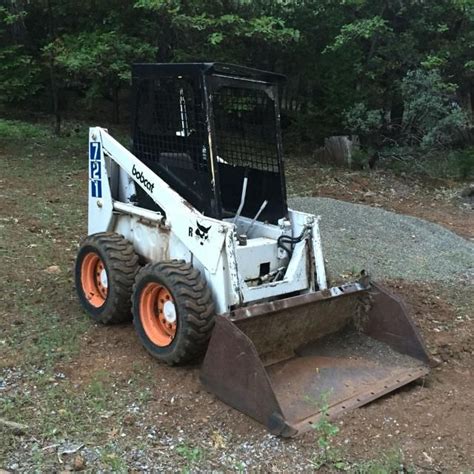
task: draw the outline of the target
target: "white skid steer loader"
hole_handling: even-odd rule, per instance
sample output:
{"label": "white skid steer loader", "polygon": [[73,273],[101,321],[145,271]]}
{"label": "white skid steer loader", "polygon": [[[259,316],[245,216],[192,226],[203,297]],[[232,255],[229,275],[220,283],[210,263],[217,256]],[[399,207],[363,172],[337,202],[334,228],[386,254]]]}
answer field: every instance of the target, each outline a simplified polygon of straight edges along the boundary
{"label": "white skid steer loader", "polygon": [[138,64],[133,66],[133,110],[132,153],[99,126],[89,129],[89,198],[88,235],[79,249],[76,266],[76,286],[81,303],[95,321],[114,324],[132,318],[141,343],[154,357],[170,364],[184,364],[204,358],[200,376],[205,387],[227,403],[267,426],[272,433],[289,437],[310,427],[321,415],[318,401],[327,396],[331,418],[364,404],[428,373],[430,360],[420,337],[401,302],[365,277],[357,282],[328,288],[317,217],[287,208],[279,116],[278,87],[284,76],[249,68],[215,63],[190,63],[186,64]]}

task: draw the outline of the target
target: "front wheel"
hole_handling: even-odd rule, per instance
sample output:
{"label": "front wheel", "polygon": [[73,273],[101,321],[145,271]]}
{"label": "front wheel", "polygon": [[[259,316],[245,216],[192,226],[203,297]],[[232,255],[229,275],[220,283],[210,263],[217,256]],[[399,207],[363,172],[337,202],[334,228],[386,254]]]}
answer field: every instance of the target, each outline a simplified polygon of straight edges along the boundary
{"label": "front wheel", "polygon": [[145,348],[155,357],[172,365],[188,363],[199,358],[206,350],[213,326],[215,313],[211,293],[199,271],[193,268],[191,264],[178,260],[149,264],[142,268],[137,276],[132,298],[134,323],[138,335]]}

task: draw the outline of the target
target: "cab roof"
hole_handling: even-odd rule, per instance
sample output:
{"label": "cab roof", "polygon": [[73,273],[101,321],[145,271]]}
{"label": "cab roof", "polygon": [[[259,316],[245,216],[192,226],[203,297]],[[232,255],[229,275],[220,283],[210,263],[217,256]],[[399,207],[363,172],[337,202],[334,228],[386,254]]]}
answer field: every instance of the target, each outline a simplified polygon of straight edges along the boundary
{"label": "cab roof", "polygon": [[191,63],[138,63],[132,65],[132,75],[137,78],[142,77],[170,76],[203,74],[201,75],[216,75],[232,77],[249,78],[260,81],[273,83],[278,82],[282,82],[286,80],[286,76],[277,73],[231,64],[216,62],[193,62]]}

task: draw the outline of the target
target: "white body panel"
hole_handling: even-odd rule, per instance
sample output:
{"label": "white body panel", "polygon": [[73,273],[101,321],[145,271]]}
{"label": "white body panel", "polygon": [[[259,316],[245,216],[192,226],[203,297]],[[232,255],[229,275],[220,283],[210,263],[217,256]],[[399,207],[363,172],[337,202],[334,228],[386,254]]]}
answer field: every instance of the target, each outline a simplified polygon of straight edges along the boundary
{"label": "white body panel", "polygon": [[[227,313],[231,308],[298,291],[313,291],[327,288],[325,269],[318,224],[319,218],[308,214],[289,210],[288,219],[282,217],[277,226],[257,221],[250,227],[252,220],[244,217],[221,220],[213,219],[203,215],[172,189],[164,181],[109,135],[105,129],[97,127],[89,129],[89,234],[106,231],[118,232],[132,242],[137,253],[146,261],[155,262],[173,259],[182,259],[192,263],[204,276],[212,292],[218,314]],[[142,187],[166,215],[136,206],[132,201],[136,186]],[[296,237],[302,235],[302,240],[294,245],[291,257],[277,243],[277,238],[283,235]],[[246,245],[241,245],[237,236],[248,232]]]}

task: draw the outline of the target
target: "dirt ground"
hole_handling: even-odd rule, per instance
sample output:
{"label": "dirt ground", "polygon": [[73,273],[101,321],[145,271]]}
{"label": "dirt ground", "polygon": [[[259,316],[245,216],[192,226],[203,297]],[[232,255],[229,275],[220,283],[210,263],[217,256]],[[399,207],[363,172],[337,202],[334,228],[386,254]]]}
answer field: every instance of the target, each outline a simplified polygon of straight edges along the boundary
{"label": "dirt ground", "polygon": [[[474,466],[473,412],[474,404],[473,378],[474,333],[472,324],[462,316],[457,316],[452,306],[441,297],[434,296],[443,291],[431,285],[406,285],[401,282],[384,282],[395,292],[404,297],[421,329],[431,353],[440,362],[428,377],[351,413],[336,422],[341,429],[334,444],[343,450],[348,459],[370,459],[394,447],[402,449],[404,464],[418,471],[453,472],[469,472]],[[90,382],[92,374],[104,370],[115,380],[125,380],[133,375],[137,357],[150,370],[150,376],[163,381],[165,394],[158,395],[148,406],[148,423],[153,424],[163,433],[173,432],[176,427],[190,422],[196,426],[210,423],[219,432],[227,432],[230,438],[264,436],[264,431],[257,423],[223,404],[204,391],[198,380],[198,368],[176,369],[154,363],[142,351],[131,326],[89,330],[82,340],[83,349],[76,361],[61,369],[71,381],[80,387]],[[297,439],[283,442],[293,443],[306,452],[309,459],[314,448],[314,433],[308,433]],[[196,405],[183,413],[183,404],[171,401],[173,397],[193,401]],[[167,413],[166,417],[159,416],[164,408]],[[138,423],[137,434],[142,429]],[[286,465],[292,459],[284,459]],[[222,468],[219,464],[210,467]]]}
{"label": "dirt ground", "polygon": [[[318,432],[311,432],[290,441],[273,437],[254,421],[221,403],[202,388],[198,379],[199,367],[171,368],[152,360],[140,345],[130,324],[111,327],[96,326],[86,318],[76,299],[71,272],[77,247],[86,230],[86,159],[76,145],[34,143],[20,148],[15,142],[0,147],[0,158],[5,165],[0,181],[1,240],[0,319],[0,381],[1,419],[21,424],[16,427],[0,423],[0,468],[14,472],[82,470],[109,472],[172,471],[308,471],[322,463],[321,471],[347,470],[353,472],[471,472],[474,468],[474,323],[472,287],[467,284],[451,285],[389,281],[384,283],[404,298],[432,356],[440,363],[427,377],[334,421],[340,432],[331,439],[331,447],[344,462],[318,462]],[[321,168],[311,163],[304,169],[289,166],[290,193],[297,189],[311,195],[334,197],[384,208],[438,222],[465,237],[474,239],[474,211],[456,197],[463,183],[443,181],[428,183],[386,172],[351,172]]]}

